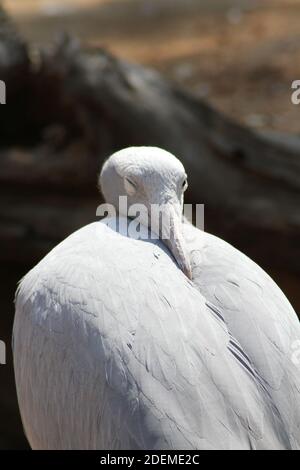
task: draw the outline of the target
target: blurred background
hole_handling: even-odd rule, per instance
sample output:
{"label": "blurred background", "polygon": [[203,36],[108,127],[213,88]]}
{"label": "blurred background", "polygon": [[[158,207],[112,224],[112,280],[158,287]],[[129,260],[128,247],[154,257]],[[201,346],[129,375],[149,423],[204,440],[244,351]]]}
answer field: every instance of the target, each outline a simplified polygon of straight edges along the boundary
{"label": "blurred background", "polygon": [[195,95],[206,98],[219,109],[250,126],[257,128],[269,128],[292,133],[299,133],[298,108],[290,105],[290,81],[299,78],[299,23],[300,5],[298,0],[70,0],[4,0],[4,4],[15,20],[22,35],[34,45],[48,45],[60,31],[67,31],[89,44],[105,47],[117,55],[132,61],[151,66],[193,91]]}
{"label": "blurred background", "polygon": [[[298,312],[300,308],[299,207],[300,170],[299,151],[299,107],[291,103],[291,82],[300,78],[300,2],[296,0],[7,0],[0,2],[11,19],[8,27],[0,26],[0,79],[7,79],[7,106],[1,109],[0,126],[1,189],[0,236],[2,249],[0,271],[2,290],[0,324],[0,338],[7,343],[7,364],[0,367],[0,449],[27,449],[16,402],[10,347],[14,293],[17,282],[54,244],[76,228],[95,219],[93,209],[99,199],[96,188],[96,172],[105,156],[125,144],[159,144],[177,153],[192,173],[189,202],[206,203],[207,223],[205,228],[233,243],[253,258],[273,276]],[[126,121],[126,106],[130,106],[129,121],[146,120],[147,100],[144,96],[150,89],[152,97],[158,88],[164,90],[164,100],[170,108],[166,118],[160,121],[161,108],[153,109],[145,127],[136,136]],[[130,102],[123,89],[120,77],[128,82],[125,87],[139,91]],[[99,69],[109,75],[101,89],[95,81]],[[60,48],[68,41],[62,32],[76,39],[66,53]],[[108,53],[106,67],[96,64],[98,55]],[[59,106],[53,106],[53,90],[59,90]],[[157,70],[162,75],[147,75],[148,68]],[[175,143],[178,128],[183,144]],[[218,179],[206,175],[219,172]],[[93,102],[93,91],[100,96]],[[130,69],[132,63],[143,67]],[[170,127],[169,142],[165,136]],[[142,104],[135,109],[133,102]],[[160,131],[161,121],[165,127]]]}

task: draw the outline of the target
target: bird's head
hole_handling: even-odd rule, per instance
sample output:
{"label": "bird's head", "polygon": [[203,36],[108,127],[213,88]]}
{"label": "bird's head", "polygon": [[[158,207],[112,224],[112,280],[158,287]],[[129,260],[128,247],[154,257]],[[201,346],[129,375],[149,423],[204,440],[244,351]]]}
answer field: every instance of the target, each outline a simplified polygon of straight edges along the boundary
{"label": "bird's head", "polygon": [[[130,147],[114,153],[104,164],[100,174],[99,181],[101,190],[106,202],[112,204],[122,216],[133,216],[129,209],[135,205],[143,206],[145,210],[139,211],[139,221],[145,225],[150,227],[152,232],[156,233],[171,251],[179,266],[186,275],[191,279],[191,267],[183,236],[183,219],[182,215],[184,192],[187,188],[187,175],[181,162],[169,152],[156,147]],[[119,196],[127,196],[127,214],[119,205]]]}

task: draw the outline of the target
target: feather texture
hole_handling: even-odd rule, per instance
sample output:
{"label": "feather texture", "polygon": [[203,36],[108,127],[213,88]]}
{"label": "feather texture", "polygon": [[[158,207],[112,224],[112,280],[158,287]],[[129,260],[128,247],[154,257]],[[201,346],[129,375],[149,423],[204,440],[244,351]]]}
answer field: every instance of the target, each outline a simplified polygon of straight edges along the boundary
{"label": "feather texture", "polygon": [[17,292],[13,350],[18,397],[25,431],[33,449],[287,449],[300,447],[299,434],[299,370],[291,360],[291,342],[300,338],[299,322],[285,297],[269,277],[251,261],[232,247],[214,237],[186,225],[187,235],[192,233],[190,244],[193,272],[193,283],[187,279],[161,241],[134,240],[115,230],[113,220],[108,219],[88,225],[71,235],[47,255],[22,281]]}

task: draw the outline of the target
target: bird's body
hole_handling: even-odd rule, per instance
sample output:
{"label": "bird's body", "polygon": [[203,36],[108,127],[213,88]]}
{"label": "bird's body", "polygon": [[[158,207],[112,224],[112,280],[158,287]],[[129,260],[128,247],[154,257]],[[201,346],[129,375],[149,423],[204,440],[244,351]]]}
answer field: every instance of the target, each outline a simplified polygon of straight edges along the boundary
{"label": "bird's body", "polygon": [[[300,339],[299,322],[292,308],[278,287],[255,263],[226,243],[187,224],[183,228],[184,251],[173,250],[181,261],[182,253],[189,253],[192,275],[192,281],[179,269],[172,255],[161,240],[136,240],[114,227],[115,220],[108,218],[84,227],[70,236],[47,255],[21,282],[17,296],[14,332],[14,361],[18,396],[25,432],[33,449],[279,449],[300,448],[300,389],[299,366],[292,361],[293,343]],[[119,217],[125,227],[130,219]],[[188,273],[189,267],[183,262],[183,270]]]}

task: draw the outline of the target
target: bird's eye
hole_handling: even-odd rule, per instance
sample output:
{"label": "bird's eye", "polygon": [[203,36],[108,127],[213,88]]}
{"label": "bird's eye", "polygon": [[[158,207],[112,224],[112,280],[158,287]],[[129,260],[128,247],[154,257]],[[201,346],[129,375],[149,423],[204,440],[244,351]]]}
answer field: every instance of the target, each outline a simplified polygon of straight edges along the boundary
{"label": "bird's eye", "polygon": [[187,179],[184,179],[182,183],[182,188],[184,192],[187,188],[188,186],[188,184]]}
{"label": "bird's eye", "polygon": [[133,195],[136,191],[137,187],[135,182],[131,181],[133,180],[131,179],[126,176],[124,178],[124,186],[125,190],[128,195]]}

